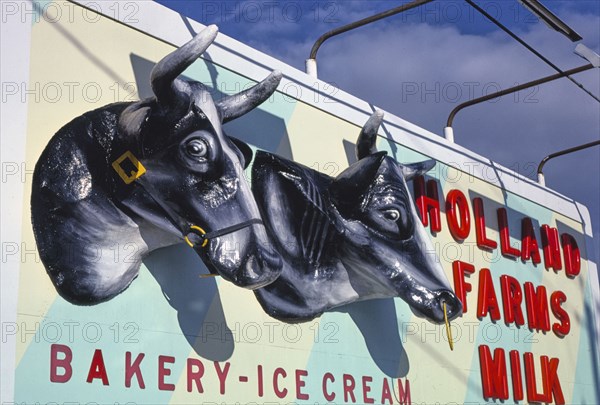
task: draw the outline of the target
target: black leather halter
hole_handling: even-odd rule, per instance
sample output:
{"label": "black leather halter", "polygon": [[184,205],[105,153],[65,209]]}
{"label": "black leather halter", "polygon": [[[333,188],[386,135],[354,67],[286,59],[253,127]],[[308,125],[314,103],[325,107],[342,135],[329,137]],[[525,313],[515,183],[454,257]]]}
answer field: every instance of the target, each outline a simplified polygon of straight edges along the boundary
{"label": "black leather halter", "polygon": [[[111,164],[113,168],[125,184],[136,184],[144,190],[156,203],[164,212],[176,228],[178,228],[187,244],[192,248],[196,246],[205,247],[210,239],[229,234],[256,224],[264,224],[261,219],[255,218],[230,226],[218,230],[208,231],[196,224],[190,222],[177,213],[160,197],[160,193],[149,183],[142,178],[146,170],[140,161],[128,150]],[[136,168],[128,176],[120,165],[127,158]]]}

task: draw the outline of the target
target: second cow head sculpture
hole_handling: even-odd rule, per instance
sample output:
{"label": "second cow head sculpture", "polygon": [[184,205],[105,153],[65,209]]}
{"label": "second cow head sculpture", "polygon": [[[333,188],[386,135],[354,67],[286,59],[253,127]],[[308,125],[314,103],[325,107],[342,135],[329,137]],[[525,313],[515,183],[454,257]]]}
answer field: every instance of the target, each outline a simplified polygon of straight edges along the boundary
{"label": "second cow head sculpture", "polygon": [[[35,168],[31,201],[33,229],[41,258],[56,289],[64,298],[75,304],[90,305],[110,299],[125,289],[137,275],[143,256],[158,248],[186,241],[193,246],[211,271],[242,287],[257,288],[272,282],[280,273],[281,259],[268,239],[248,183],[241,178],[243,168],[251,161],[252,153],[248,146],[223,134],[222,124],[245,114],[266,100],[275,91],[282,74],[274,72],[262,82],[244,92],[214,102],[208,91],[201,83],[177,77],[205,51],[217,35],[217,26],[210,26],[159,62],[152,71],[151,82],[155,97],[132,103],[117,103],[83,114],[60,129],[45,148]],[[177,277],[176,264],[173,269],[173,277]]]}
{"label": "second cow head sculpture", "polygon": [[334,178],[325,175],[299,164],[266,152],[257,152],[253,166],[253,190],[269,232],[284,260],[282,274],[275,282],[254,292],[267,313],[275,318],[289,322],[300,322],[309,320],[333,308],[356,301],[379,298],[400,297],[417,313],[436,323],[444,322],[444,303],[450,320],[462,313],[462,304],[451,289],[428,236],[416,212],[415,206],[408,191],[406,181],[429,170],[435,165],[435,160],[412,164],[400,164],[383,152],[377,152],[375,145],[377,132],[384,115],[376,111],[360,132],[356,148],[358,161]]}

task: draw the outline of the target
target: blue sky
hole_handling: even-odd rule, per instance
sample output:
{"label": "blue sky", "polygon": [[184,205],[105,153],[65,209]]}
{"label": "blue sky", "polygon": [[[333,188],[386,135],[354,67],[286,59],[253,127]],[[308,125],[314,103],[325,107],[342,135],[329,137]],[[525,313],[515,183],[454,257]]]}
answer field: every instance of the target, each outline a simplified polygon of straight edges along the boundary
{"label": "blue sky", "polygon": [[[394,16],[329,40],[321,48],[318,55],[319,78],[433,132],[441,135],[449,112],[463,101],[555,73],[552,69],[489,22],[462,0],[438,0],[404,14]],[[600,104],[568,80],[562,80],[466,109],[457,115],[454,124],[456,142],[528,177],[535,178],[536,166],[543,157],[558,150],[600,139]],[[399,5],[406,1],[181,1],[159,0],[158,2],[204,24],[217,24],[221,32],[302,70],[313,43],[322,33],[347,23]],[[586,205],[590,209],[595,234],[600,233],[600,146],[550,161],[545,168],[547,186]],[[515,0],[481,1],[476,2],[564,70],[586,64],[584,60],[573,54],[575,43],[541,23]],[[600,0],[557,1],[546,0],[542,3],[583,36],[582,43],[600,54]],[[594,69],[574,76],[596,96],[600,96],[600,69]],[[600,237],[596,237],[596,259],[600,250]]]}

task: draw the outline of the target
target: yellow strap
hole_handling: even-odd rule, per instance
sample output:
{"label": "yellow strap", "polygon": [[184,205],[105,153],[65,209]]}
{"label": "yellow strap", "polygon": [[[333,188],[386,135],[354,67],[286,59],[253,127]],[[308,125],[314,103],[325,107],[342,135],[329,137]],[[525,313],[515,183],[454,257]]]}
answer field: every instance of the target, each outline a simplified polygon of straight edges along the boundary
{"label": "yellow strap", "polygon": [[454,346],[451,328],[450,327],[450,323],[448,319],[446,303],[444,302],[443,304],[444,318],[446,329],[446,333],[447,331],[449,345],[451,350],[453,350]]}

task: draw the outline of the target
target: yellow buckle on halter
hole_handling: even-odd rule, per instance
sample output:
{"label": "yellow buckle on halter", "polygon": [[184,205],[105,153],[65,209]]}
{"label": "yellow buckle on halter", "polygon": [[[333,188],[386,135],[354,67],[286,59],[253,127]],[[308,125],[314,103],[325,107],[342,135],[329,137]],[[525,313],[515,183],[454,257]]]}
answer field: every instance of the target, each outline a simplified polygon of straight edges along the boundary
{"label": "yellow buckle on halter", "polygon": [[[146,171],[145,167],[142,164],[133,154],[133,153],[128,150],[118,158],[112,163],[112,167],[126,184],[130,184],[134,181],[142,176]],[[129,176],[121,166],[121,164],[127,159],[134,165],[136,169],[135,171],[131,171]]]}
{"label": "yellow buckle on halter", "polygon": [[[206,231],[200,227],[196,225],[192,225],[191,227],[190,225],[190,233],[196,233],[198,232],[200,235],[205,235]],[[193,248],[194,246],[192,242],[188,237],[188,235],[185,235],[184,238],[186,242],[189,246]],[[205,247],[208,243],[208,239],[203,239],[203,244],[202,242],[201,247]],[[196,231],[198,231],[197,232],[193,232]]]}

